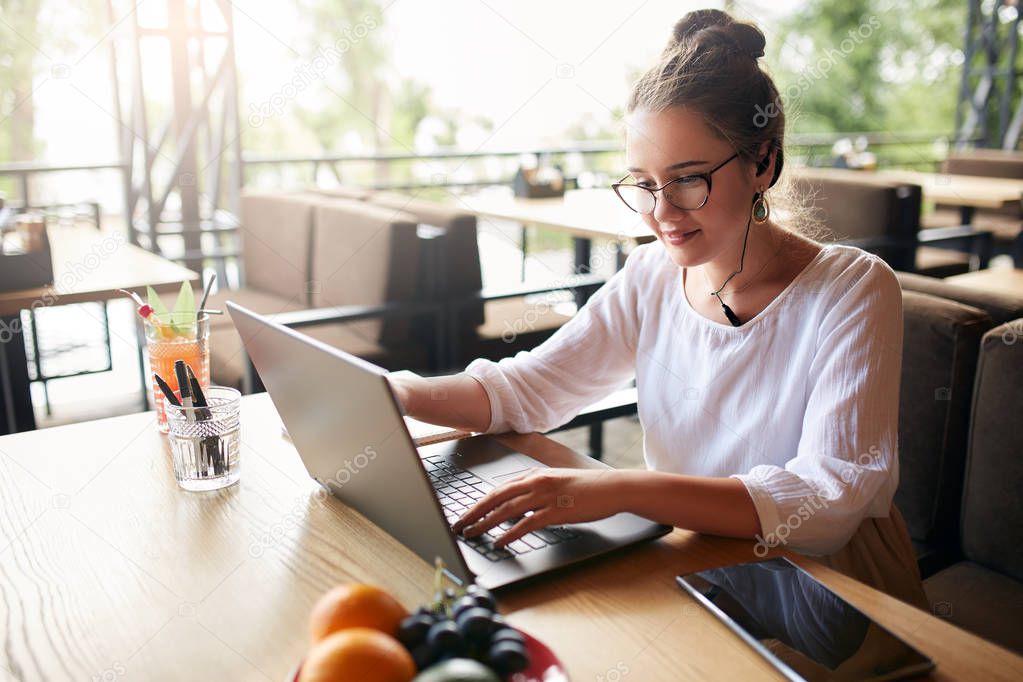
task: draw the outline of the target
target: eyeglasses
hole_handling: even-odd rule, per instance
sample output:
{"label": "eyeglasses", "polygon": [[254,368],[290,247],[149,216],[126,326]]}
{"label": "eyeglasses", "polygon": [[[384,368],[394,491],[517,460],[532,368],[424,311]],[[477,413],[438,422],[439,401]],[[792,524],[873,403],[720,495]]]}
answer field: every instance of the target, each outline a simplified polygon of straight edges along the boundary
{"label": "eyeglasses", "polygon": [[672,205],[683,210],[696,210],[702,208],[708,201],[712,186],[711,175],[738,156],[737,152],[708,172],[683,176],[670,181],[657,189],[636,184],[622,182],[628,175],[617,183],[611,184],[612,188],[623,202],[632,210],[640,214],[647,215],[652,214],[656,207],[656,193],[663,190],[665,199]]}

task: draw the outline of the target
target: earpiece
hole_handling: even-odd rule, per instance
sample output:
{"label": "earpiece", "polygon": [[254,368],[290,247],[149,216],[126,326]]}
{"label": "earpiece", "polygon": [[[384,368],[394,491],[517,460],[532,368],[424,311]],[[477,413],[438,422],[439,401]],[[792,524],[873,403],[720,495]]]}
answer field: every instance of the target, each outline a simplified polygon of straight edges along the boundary
{"label": "earpiece", "polygon": [[770,153],[768,153],[762,160],[757,163],[756,170],[756,175],[759,176],[763,174],[767,169],[770,163]]}

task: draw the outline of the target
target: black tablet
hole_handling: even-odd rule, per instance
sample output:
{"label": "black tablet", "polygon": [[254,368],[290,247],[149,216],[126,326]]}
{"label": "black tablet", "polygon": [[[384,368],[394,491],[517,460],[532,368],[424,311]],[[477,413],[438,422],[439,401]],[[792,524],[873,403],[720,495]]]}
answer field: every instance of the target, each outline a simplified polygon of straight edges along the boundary
{"label": "black tablet", "polygon": [[926,673],[935,667],[933,662],[836,594],[801,568],[783,557],[703,571],[676,577],[679,585],[791,680],[870,681],[894,680]]}

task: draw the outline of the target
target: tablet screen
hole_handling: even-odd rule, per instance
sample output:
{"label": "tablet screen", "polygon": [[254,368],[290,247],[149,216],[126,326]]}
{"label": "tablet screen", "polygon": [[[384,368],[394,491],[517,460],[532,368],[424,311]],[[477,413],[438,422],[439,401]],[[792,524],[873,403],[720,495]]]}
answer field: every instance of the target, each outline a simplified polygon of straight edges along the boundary
{"label": "tablet screen", "polygon": [[933,668],[933,662],[861,612],[786,558],[776,558],[703,571],[676,578],[680,585],[790,679],[797,680],[881,681],[921,674]]}

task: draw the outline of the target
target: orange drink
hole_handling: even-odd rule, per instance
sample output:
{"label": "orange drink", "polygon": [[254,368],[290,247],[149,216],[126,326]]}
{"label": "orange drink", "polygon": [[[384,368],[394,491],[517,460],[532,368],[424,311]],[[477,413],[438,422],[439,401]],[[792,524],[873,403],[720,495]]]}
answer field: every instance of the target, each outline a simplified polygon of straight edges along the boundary
{"label": "orange drink", "polygon": [[[174,367],[176,361],[181,360],[191,367],[202,388],[206,389],[210,385],[209,366],[209,317],[204,313],[197,319],[195,314],[168,313],[163,315],[154,313],[145,320],[145,330],[151,371],[164,379],[176,393],[179,389]],[[165,397],[153,378],[152,383],[152,396],[158,419],[158,428],[163,434],[169,431],[164,407]]]}

